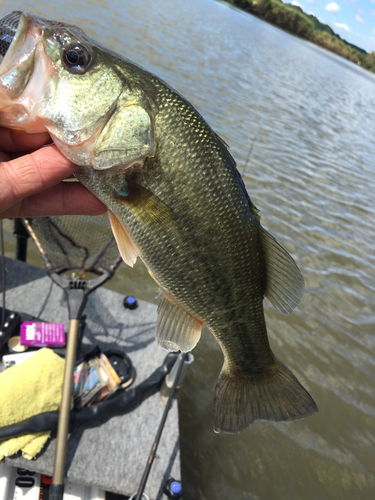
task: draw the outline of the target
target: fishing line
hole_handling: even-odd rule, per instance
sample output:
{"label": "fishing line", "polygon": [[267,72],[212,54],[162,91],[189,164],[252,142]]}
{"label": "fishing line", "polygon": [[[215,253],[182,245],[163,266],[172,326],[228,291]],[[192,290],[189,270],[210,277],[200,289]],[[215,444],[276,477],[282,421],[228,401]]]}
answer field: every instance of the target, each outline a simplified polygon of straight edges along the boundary
{"label": "fishing line", "polygon": [[252,141],[247,157],[244,168],[243,167],[242,175],[244,175],[250,158],[252,151],[254,143],[257,138],[256,136],[255,136]]}

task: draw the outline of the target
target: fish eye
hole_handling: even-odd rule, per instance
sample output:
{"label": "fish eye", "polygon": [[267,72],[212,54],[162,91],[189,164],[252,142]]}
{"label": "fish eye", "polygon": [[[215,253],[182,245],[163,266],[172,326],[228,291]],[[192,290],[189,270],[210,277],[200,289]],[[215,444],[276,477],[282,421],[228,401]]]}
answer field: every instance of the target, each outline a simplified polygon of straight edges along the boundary
{"label": "fish eye", "polygon": [[87,49],[83,45],[77,44],[71,44],[71,45],[64,47],[62,51],[62,61],[64,66],[69,72],[77,74],[84,74],[87,70],[90,64],[91,60],[90,54]]}

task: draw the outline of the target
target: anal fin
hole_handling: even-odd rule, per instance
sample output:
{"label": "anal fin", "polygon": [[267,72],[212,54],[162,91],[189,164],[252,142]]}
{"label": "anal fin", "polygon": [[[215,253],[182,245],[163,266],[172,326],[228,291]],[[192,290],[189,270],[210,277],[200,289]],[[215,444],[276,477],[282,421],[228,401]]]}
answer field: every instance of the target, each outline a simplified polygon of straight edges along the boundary
{"label": "anal fin", "polygon": [[173,302],[162,292],[162,299],[158,308],[158,317],[156,327],[156,339],[160,346],[165,349],[171,351],[176,351],[187,352],[193,349],[199,341],[201,333],[202,322],[198,320],[186,312]]}
{"label": "anal fin", "polygon": [[131,239],[125,230],[123,226],[116,216],[109,210],[108,211],[109,219],[114,236],[117,243],[120,254],[126,264],[133,268],[139,254],[134,245]]}

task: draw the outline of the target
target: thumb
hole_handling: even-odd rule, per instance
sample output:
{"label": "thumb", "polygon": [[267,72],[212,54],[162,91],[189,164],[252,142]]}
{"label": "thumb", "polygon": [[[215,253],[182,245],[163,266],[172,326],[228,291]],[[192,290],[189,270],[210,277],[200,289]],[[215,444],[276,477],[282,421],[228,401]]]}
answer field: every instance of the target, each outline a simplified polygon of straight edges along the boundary
{"label": "thumb", "polygon": [[34,152],[9,161],[0,163],[0,213],[5,211],[13,205],[20,202],[25,198],[50,188],[73,174],[79,167],[63,156],[54,145],[48,145]]}

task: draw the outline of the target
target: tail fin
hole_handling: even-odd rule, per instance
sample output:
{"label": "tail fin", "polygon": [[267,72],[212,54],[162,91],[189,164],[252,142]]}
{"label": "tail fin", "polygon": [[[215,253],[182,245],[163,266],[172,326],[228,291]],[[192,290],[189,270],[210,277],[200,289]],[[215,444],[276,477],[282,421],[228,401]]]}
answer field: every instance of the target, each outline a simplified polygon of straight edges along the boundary
{"label": "tail fin", "polygon": [[285,422],[307,417],[318,411],[316,404],[312,398],[295,377],[282,363],[275,358],[275,362],[268,368],[261,373],[241,372],[233,372],[226,370],[224,365],[216,386],[216,393],[214,405],[214,432],[239,433],[255,421],[262,419],[277,422]]}

